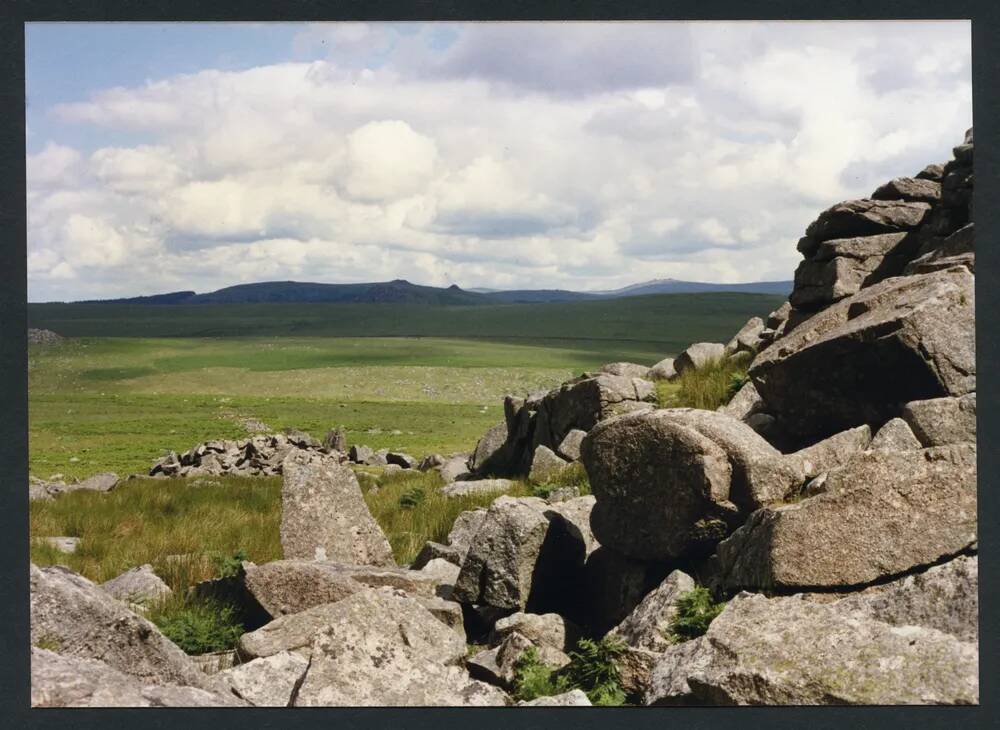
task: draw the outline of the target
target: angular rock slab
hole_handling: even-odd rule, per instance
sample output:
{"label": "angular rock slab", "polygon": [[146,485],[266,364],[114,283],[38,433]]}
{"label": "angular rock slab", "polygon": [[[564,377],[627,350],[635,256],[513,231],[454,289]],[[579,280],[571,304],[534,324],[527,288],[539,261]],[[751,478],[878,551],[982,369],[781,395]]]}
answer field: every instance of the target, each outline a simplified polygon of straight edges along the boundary
{"label": "angular rock slab", "polygon": [[512,480],[496,478],[494,479],[474,479],[457,481],[447,484],[440,489],[441,494],[448,498],[454,498],[480,494],[503,493],[511,490],[516,485]]}
{"label": "angular rock slab", "polygon": [[546,644],[536,644],[518,632],[512,632],[505,635],[497,647],[479,652],[466,659],[466,666],[473,677],[505,689],[511,689],[514,680],[516,665],[527,650],[536,649],[538,659],[541,663],[554,668],[561,668],[570,662],[569,657],[560,650]]}
{"label": "angular rock slab", "polygon": [[912,626],[895,627],[831,605],[814,603],[797,597],[768,599],[761,595],[739,594],[711,624],[706,635],[669,649],[654,669],[645,701],[649,705],[690,704],[737,705],[786,704],[809,705],[842,704],[975,704],[979,701],[977,647],[935,630]]}
{"label": "angular rock slab", "polygon": [[257,659],[221,672],[218,677],[230,686],[234,694],[255,706],[270,707],[289,707],[309,664],[308,660],[297,654],[286,652],[282,652],[272,656]]}
{"label": "angular rock slab", "polygon": [[33,645],[41,642],[57,645],[60,653],[71,657],[101,660],[113,669],[137,678],[144,683],[186,685],[212,691],[218,688],[184,652],[162,634],[154,624],[131,611],[122,603],[85,578],[67,569],[55,566],[44,568],[30,565],[31,640]]}
{"label": "angular rock slab", "polygon": [[649,379],[651,367],[629,362],[616,362],[606,364],[601,367],[600,371],[608,374],[632,378]]}
{"label": "angular rock slab", "polygon": [[295,706],[428,706],[451,705],[505,705],[507,700],[502,692],[470,678],[465,670],[457,665],[465,653],[465,642],[457,633],[442,624],[415,600],[384,590],[368,590],[336,604],[337,614],[330,625],[315,638],[312,647],[310,665],[295,701]]}
{"label": "angular rock slab", "polygon": [[508,435],[508,428],[505,422],[492,427],[481,437],[468,461],[468,467],[471,472],[483,474],[504,473],[508,470],[508,456],[506,446]]}
{"label": "angular rock slab", "polygon": [[559,455],[570,461],[578,461],[580,457],[580,447],[586,435],[585,431],[578,429],[572,429],[563,439],[556,450]]}
{"label": "angular rock slab", "polygon": [[565,652],[573,649],[582,634],[580,628],[562,616],[554,613],[536,614],[517,612],[509,616],[498,620],[494,626],[491,636],[491,643],[499,644],[509,635],[516,632],[538,646],[548,646]]}
{"label": "angular rock slab", "polygon": [[671,623],[676,615],[678,598],[696,587],[695,581],[688,574],[674,569],[660,585],[646,596],[624,620],[609,633],[631,647],[658,652],[666,651],[672,647],[673,643],[668,637]]}
{"label": "angular rock slab", "polygon": [[899,414],[901,404],[916,400],[968,393],[976,389],[974,276],[964,269],[951,269],[926,275],[892,278],[869,287],[814,315],[759,354],[748,371],[755,387],[785,430],[798,435],[806,444],[855,425],[882,423]]}
{"label": "angular rock slab", "polygon": [[695,370],[699,369],[711,362],[721,360],[726,354],[726,346],[721,343],[700,342],[692,344],[675,359],[673,364],[675,372],[678,376],[688,369]]}
{"label": "angular rock slab", "polygon": [[540,445],[535,449],[529,473],[529,480],[536,484],[546,484],[557,478],[570,466],[570,462],[564,459],[546,446]]}
{"label": "angular rock slab", "polygon": [[297,455],[286,459],[283,466],[281,541],[285,558],[325,560],[362,565],[395,565],[389,543],[364,501],[360,486],[352,470],[327,457],[305,457]]}
{"label": "angular rock slab", "polygon": [[907,452],[867,451],[828,473],[822,493],[793,504],[758,510],[733,534],[718,545],[717,553],[725,586],[729,588],[786,589],[830,588],[856,586],[909,571],[970,549],[977,541],[976,452],[969,444]]}
{"label": "angular rock slab", "polygon": [[916,437],[906,421],[901,418],[893,418],[884,424],[873,437],[869,448],[873,450],[882,450],[899,451],[918,450],[924,447]]}
{"label": "angular rock slab", "polygon": [[170,596],[172,591],[155,573],[150,563],[132,569],[102,584],[101,588],[114,597],[126,603],[149,605]]}
{"label": "angular rock slab", "polygon": [[197,707],[244,706],[243,702],[227,692],[213,692],[197,687],[168,684],[150,684],[119,671],[102,661],[60,654],[33,646],[31,653],[31,706],[43,708],[60,707]]}
{"label": "angular rock slab", "polygon": [[538,611],[571,599],[572,590],[583,567],[585,556],[585,543],[577,533],[568,529],[563,519],[546,513],[551,509],[543,500],[531,497],[517,498],[502,496],[491,505],[478,532],[472,541],[454,589],[454,599],[465,604],[483,604],[503,609]]}
{"label": "angular rock slab", "polygon": [[965,442],[976,444],[977,425],[976,420],[976,393],[972,393],[956,398],[940,398],[907,403],[903,410],[902,416],[922,445],[930,447]]}
{"label": "angular rock slab", "polygon": [[657,363],[651,368],[649,376],[653,381],[668,380],[673,380],[677,375],[674,358],[665,358]]}

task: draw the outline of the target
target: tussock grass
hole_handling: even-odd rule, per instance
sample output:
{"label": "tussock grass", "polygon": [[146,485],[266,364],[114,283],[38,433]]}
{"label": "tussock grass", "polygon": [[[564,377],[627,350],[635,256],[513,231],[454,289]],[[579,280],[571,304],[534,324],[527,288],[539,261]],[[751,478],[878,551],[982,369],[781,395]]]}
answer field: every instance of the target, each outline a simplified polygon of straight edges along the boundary
{"label": "tussock grass", "polygon": [[62,535],[82,538],[74,554],[64,554],[42,544],[32,543],[31,559],[39,565],[62,564],[97,582],[106,581],[133,567],[149,563],[172,589],[183,591],[193,583],[216,576],[219,559],[242,550],[251,561],[264,562],[280,558],[280,478],[219,477],[192,487],[197,480],[173,479],[140,479],[129,481],[110,493],[74,492],[46,502],[32,502],[30,510],[30,530],[33,537]]}
{"label": "tussock grass", "polygon": [[626,695],[622,687],[617,662],[626,649],[625,645],[612,637],[599,640],[581,639],[574,650],[570,651],[570,663],[561,669],[555,669],[542,663],[535,648],[530,646],[515,663],[513,689],[514,699],[528,701],[541,697],[561,694],[574,689],[582,689],[595,706],[618,706],[625,703]]}
{"label": "tussock grass", "polygon": [[728,403],[747,379],[747,364],[745,360],[724,358],[709,363],[696,370],[688,369],[672,382],[661,381],[657,385],[658,404],[662,408],[673,408],[686,407],[713,410]]}
{"label": "tussock grass", "polygon": [[677,601],[677,610],[666,633],[666,638],[675,643],[680,643],[704,635],[712,621],[720,614],[725,607],[725,602],[715,602],[707,588],[697,585],[695,588],[680,595]]}
{"label": "tussock grass", "polygon": [[[488,506],[498,497],[499,493],[448,498],[439,492],[443,482],[436,471],[422,473],[412,469],[379,478],[378,489],[370,489],[364,496],[370,511],[387,536],[398,564],[405,565],[411,563],[426,541],[444,542],[458,514],[465,511]],[[530,496],[533,490],[525,483],[519,481],[509,493],[515,496]],[[414,497],[421,492],[423,497]]]}

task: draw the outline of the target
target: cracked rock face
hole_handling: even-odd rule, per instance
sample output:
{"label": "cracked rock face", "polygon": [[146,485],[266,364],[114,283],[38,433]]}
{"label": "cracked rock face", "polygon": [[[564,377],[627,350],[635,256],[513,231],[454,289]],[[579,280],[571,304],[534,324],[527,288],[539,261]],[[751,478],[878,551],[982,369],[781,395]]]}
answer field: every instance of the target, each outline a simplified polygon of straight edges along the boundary
{"label": "cracked rock face", "polygon": [[711,624],[706,635],[668,649],[653,669],[645,704],[738,705],[781,704],[976,704],[979,700],[977,646],[933,629],[915,626],[894,626],[835,604],[819,604],[796,597],[769,599],[757,594],[739,594]]}
{"label": "cracked rock face", "polygon": [[717,548],[724,585],[731,589],[805,590],[813,587],[840,588],[861,585],[915,569],[969,549],[977,542],[976,451],[969,444],[907,452],[867,451],[828,473],[822,493],[793,504],[759,510]]}

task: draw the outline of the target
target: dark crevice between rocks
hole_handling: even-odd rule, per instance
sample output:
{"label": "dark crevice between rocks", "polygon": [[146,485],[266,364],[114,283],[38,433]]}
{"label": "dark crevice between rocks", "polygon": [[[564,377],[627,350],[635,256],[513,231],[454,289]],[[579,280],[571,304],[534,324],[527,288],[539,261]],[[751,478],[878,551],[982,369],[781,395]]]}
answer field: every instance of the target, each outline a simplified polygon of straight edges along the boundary
{"label": "dark crevice between rocks", "polygon": [[313,658],[311,654],[310,654],[307,665],[305,669],[294,685],[291,691],[287,707],[291,707],[295,706],[301,688],[310,670]]}

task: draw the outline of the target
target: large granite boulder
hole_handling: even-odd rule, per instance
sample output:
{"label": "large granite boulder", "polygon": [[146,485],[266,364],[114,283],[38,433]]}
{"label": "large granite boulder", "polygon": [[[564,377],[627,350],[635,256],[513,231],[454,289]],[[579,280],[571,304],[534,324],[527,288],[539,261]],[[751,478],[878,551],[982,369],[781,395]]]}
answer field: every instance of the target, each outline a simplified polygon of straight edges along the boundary
{"label": "large granite boulder", "polygon": [[57,653],[34,646],[31,651],[31,706],[36,708],[79,707],[209,707],[245,706],[241,700],[226,691],[210,691],[200,687],[148,682],[122,672],[105,662],[95,659]]}
{"label": "large granite boulder", "polygon": [[544,500],[532,497],[513,498],[502,495],[491,505],[477,533],[472,540],[453,592],[454,599],[465,604],[486,605],[501,609],[540,612],[555,610],[573,599],[586,556],[586,544],[577,531],[569,529],[565,520],[555,514]]}
{"label": "large granite boulder", "polygon": [[734,534],[718,545],[720,571],[727,588],[781,589],[838,588],[856,586],[903,573],[969,549],[977,542],[976,450],[967,444],[908,452],[868,451],[858,455],[845,465],[828,472],[822,492],[797,503],[758,510]]}
{"label": "large granite boulder", "polygon": [[334,459],[322,456],[294,454],[283,462],[281,540],[284,557],[291,559],[313,559],[365,565],[394,565],[391,547],[381,529],[369,512],[354,472]]}
{"label": "large granite boulder", "polygon": [[645,700],[650,705],[688,704],[739,705],[780,704],[808,705],[833,704],[974,704],[979,702],[977,646],[936,630],[914,626],[894,626],[834,605],[814,603],[798,597],[768,599],[759,594],[743,594],[736,596],[710,625],[706,635],[668,649],[654,668]]}
{"label": "large granite boulder", "polygon": [[674,645],[669,637],[670,625],[677,614],[677,603],[679,598],[696,587],[695,580],[681,570],[673,570],[660,585],[648,594],[643,599],[627,617],[611,631],[610,635],[619,639],[628,646],[658,652],[665,651]]}
{"label": "large granite boulder", "polygon": [[65,568],[56,566],[41,568],[30,565],[31,643],[57,647],[59,653],[69,657],[100,660],[113,669],[139,679],[143,684],[168,684],[185,685],[211,691],[218,688],[181,649],[164,636],[154,624],[132,611],[124,604],[87,579]]}
{"label": "large granite boulder", "polygon": [[904,402],[970,393],[976,388],[974,276],[965,269],[956,268],[925,275],[893,278],[867,288],[814,315],[759,354],[748,371],[754,385],[783,428],[805,444],[862,423],[878,425],[900,414]]}
{"label": "large granite boulder", "polygon": [[487,508],[479,508],[462,512],[456,517],[447,537],[448,545],[460,551],[461,555],[459,565],[464,559],[470,546],[482,527],[487,515]]}
{"label": "large granite boulder", "polygon": [[492,427],[481,437],[468,461],[469,470],[474,473],[485,474],[505,474],[509,472],[509,450],[507,446],[508,428],[505,422]]}
{"label": "large granite boulder", "polygon": [[295,706],[424,706],[447,705],[504,705],[508,701],[502,692],[470,678],[460,662],[466,651],[465,642],[457,633],[442,624],[415,600],[388,590],[366,590],[336,604],[337,615],[332,617],[330,625],[313,640],[309,667],[295,700]]}
{"label": "large granite boulder", "polygon": [[976,444],[976,392],[959,397],[940,398],[909,402],[903,409],[902,418],[909,426],[922,445],[927,447],[966,442]]}

